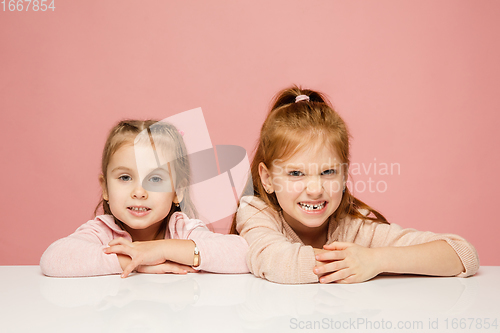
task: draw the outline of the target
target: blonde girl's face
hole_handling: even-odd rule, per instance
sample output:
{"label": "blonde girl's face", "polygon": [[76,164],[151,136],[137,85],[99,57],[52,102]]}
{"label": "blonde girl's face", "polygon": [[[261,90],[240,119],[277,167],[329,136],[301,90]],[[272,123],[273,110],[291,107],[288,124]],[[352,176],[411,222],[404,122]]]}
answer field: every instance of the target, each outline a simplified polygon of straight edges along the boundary
{"label": "blonde girl's face", "polygon": [[275,192],[278,202],[282,209],[285,220],[295,231],[306,232],[312,228],[316,228],[324,226],[328,219],[337,209],[342,199],[344,184],[342,163],[337,153],[322,145],[311,145],[285,161],[275,160],[269,169],[262,162],[259,169],[264,187]]}
{"label": "blonde girl's face", "polygon": [[150,147],[130,143],[122,145],[111,157],[107,172],[107,188],[101,180],[103,188],[103,198],[108,201],[112,214],[125,225],[125,229],[133,236],[140,232],[142,236],[151,234],[151,238],[155,235],[163,220],[170,211],[172,204],[178,202],[176,194],[172,185],[176,175],[172,175],[168,163],[159,166],[158,159],[163,160],[160,151],[155,157]]}

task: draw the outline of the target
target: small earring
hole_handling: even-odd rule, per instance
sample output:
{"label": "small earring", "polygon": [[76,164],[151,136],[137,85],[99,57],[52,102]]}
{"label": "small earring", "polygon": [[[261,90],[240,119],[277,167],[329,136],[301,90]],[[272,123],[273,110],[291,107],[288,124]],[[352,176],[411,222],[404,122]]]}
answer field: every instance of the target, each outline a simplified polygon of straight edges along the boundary
{"label": "small earring", "polygon": [[180,203],[175,203],[175,205],[177,208],[180,207]]}

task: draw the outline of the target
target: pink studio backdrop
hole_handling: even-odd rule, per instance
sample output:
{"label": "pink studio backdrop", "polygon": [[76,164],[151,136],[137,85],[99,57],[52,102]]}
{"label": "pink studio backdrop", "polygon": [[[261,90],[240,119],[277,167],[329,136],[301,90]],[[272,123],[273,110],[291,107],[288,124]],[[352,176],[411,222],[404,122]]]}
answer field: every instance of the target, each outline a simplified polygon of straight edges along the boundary
{"label": "pink studio backdrop", "polygon": [[[98,177],[101,151],[108,131],[119,120],[125,118],[163,118],[201,106],[213,144],[233,144],[243,146],[251,155],[272,96],[279,90],[293,83],[326,92],[352,131],[352,161],[360,167],[352,182],[358,197],[379,210],[392,222],[422,230],[456,233],[470,241],[478,250],[482,265],[500,265],[498,236],[500,228],[494,208],[498,206],[500,135],[498,129],[500,114],[498,104],[500,72],[500,1],[398,1],[295,1],[150,1],[146,3],[115,1],[55,1],[56,11],[0,11],[0,109],[4,126],[1,135],[2,213],[0,239],[0,265],[37,264],[45,248],[52,242],[73,232],[77,227],[91,218],[99,197]],[[379,172],[384,163],[400,165],[387,175]],[[219,230],[227,230],[227,220],[216,223]]]}

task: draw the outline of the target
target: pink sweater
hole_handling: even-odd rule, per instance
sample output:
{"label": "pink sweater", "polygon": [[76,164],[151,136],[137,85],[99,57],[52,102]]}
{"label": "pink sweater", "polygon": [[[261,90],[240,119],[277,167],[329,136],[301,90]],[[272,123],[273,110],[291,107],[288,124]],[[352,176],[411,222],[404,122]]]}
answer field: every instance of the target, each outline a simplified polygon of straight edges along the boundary
{"label": "pink sweater", "polygon": [[[248,267],[253,274],[273,282],[294,284],[318,282],[318,276],[313,273],[315,259],[313,247],[305,245],[279,213],[265,204],[260,198],[248,196],[241,199],[236,219],[237,223],[236,229],[247,241],[249,245],[247,260]],[[460,236],[449,234],[437,234],[430,232],[423,232],[412,229],[405,229],[395,224],[384,224],[367,220],[347,218],[337,224],[332,218],[329,224],[327,244],[337,241],[354,243],[366,247],[406,246],[420,244],[438,240],[445,240],[455,250],[463,264],[466,270],[456,276],[461,277],[466,277],[474,274],[479,268],[479,261],[477,253],[474,247]],[[365,216],[369,211],[363,210],[362,212]]]}
{"label": "pink sweater", "polygon": [[[74,233],[51,244],[41,257],[40,266],[43,273],[48,276],[67,277],[104,275],[111,274],[119,274],[123,271],[115,254],[106,254],[102,251],[112,239],[122,237],[131,241],[131,236],[117,225],[112,215],[101,215],[79,227]],[[235,235],[224,235],[211,232],[200,220],[190,219],[183,213],[174,213],[168,224],[168,231],[164,238],[181,239],[191,239],[196,243],[200,251],[201,263],[197,269],[219,273],[245,273],[249,271],[246,264],[245,258],[248,247],[247,243],[242,237]]]}

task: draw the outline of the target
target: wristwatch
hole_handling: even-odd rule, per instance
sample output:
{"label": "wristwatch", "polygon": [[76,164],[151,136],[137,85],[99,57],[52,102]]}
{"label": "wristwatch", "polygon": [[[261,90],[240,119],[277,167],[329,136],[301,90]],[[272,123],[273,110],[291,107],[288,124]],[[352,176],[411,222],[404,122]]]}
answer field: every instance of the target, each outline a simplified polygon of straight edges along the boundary
{"label": "wristwatch", "polygon": [[200,254],[199,250],[195,242],[194,252],[194,256],[193,263],[192,267],[198,267],[200,263],[200,258],[199,254]]}

